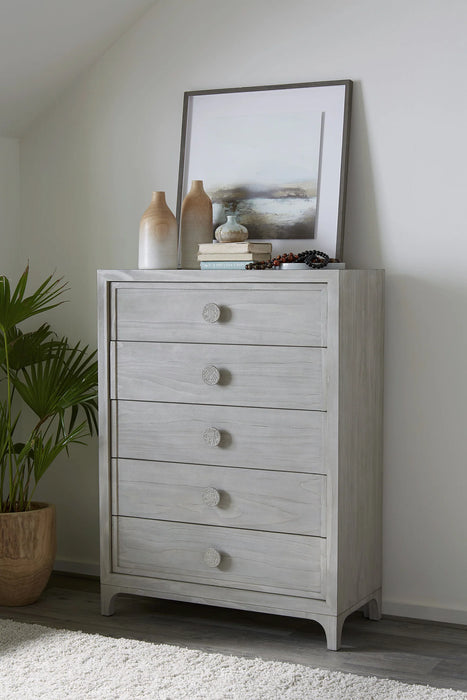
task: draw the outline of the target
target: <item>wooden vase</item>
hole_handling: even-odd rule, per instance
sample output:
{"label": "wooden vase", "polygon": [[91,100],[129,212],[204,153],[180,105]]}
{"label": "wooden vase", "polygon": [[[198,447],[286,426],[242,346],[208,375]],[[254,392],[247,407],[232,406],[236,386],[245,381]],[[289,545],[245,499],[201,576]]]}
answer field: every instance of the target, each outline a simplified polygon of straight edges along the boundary
{"label": "wooden vase", "polygon": [[199,263],[197,259],[198,251],[198,245],[201,243],[212,243],[213,237],[213,220],[212,203],[210,198],[205,191],[201,180],[193,180],[192,185],[182,204],[181,213],[180,236],[181,260],[181,267],[191,269],[199,268]]}
{"label": "wooden vase", "polygon": [[56,531],[55,506],[42,503],[31,503],[32,509],[24,512],[10,513],[0,513],[0,606],[21,606],[31,604],[39,598],[47,583],[53,568],[56,550]]}
{"label": "wooden vase", "polygon": [[139,269],[177,269],[177,223],[174,215],[166,203],[165,192],[152,192],[152,199],[150,204],[143,214],[140,224],[139,233],[139,246],[138,265]]}

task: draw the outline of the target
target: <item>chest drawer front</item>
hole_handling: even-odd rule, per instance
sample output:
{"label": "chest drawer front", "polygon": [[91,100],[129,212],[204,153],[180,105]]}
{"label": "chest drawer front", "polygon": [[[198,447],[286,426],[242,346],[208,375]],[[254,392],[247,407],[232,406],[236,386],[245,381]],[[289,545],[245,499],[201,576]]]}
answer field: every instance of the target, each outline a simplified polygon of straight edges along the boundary
{"label": "chest drawer front", "polygon": [[159,285],[137,286],[125,285],[115,290],[114,322],[112,339],[136,341],[182,342],[306,346],[326,346],[327,297],[326,284],[302,285],[302,289],[279,290],[263,288],[252,291],[247,285],[237,285],[235,289],[222,285],[203,285],[203,287],[169,288]]}
{"label": "chest drawer front", "polygon": [[116,447],[113,453],[114,457],[226,466],[235,466],[314,473],[325,473],[323,449],[326,413],[317,411],[305,411],[228,407],[124,401],[113,402],[113,409],[116,413]]}
{"label": "chest drawer front", "polygon": [[153,401],[248,406],[325,410],[326,406],[325,348],[244,346],[134,342],[118,342],[113,344],[115,378],[112,388],[112,398]]}
{"label": "chest drawer front", "polygon": [[326,510],[326,477],[317,475],[197,465],[129,460],[122,459],[113,462],[113,481],[116,485],[113,501],[113,515],[165,520],[318,536],[325,536]]}
{"label": "chest drawer front", "polygon": [[195,582],[230,587],[324,598],[324,568],[326,539],[275,533],[263,533],[207,526],[120,517],[113,517],[113,568],[115,572]]}

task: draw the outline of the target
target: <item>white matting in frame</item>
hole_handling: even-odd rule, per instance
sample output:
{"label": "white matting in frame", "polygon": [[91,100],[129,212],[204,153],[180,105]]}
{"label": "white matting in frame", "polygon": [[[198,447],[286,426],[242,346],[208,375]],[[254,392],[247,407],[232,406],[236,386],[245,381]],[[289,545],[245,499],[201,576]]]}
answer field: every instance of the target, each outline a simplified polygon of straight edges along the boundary
{"label": "white matting in frame", "polygon": [[240,222],[248,227],[251,240],[271,240],[274,252],[299,251],[310,247],[324,251],[333,257],[342,257],[346,175],[350,118],[351,80],[327,82],[190,92],[185,93],[177,209],[180,214],[181,203],[193,180],[203,180],[205,189],[213,201],[214,228],[225,220],[225,211],[235,211]]}

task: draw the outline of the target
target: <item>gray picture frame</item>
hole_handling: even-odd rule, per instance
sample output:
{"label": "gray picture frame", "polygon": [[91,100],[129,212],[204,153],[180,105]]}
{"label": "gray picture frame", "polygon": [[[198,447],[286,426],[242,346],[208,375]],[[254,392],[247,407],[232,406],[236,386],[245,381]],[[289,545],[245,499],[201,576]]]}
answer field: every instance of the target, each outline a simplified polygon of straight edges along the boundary
{"label": "gray picture frame", "polygon": [[[242,117],[251,107],[264,115],[265,123],[273,125],[300,113],[300,127],[306,130],[308,114],[310,129],[320,129],[318,147],[316,135],[306,153],[312,154],[313,166],[316,177],[316,192],[312,224],[307,228],[294,227],[278,229],[269,237],[270,229],[267,225],[257,236],[253,225],[250,229],[250,239],[272,240],[273,252],[298,251],[310,248],[326,251],[333,258],[342,259],[351,114],[352,80],[340,80],[190,91],[184,92],[177,199],[177,218],[180,222],[181,205],[193,179],[207,180],[208,172],[214,161],[196,162],[212,149],[213,154],[219,153],[222,161],[222,146],[229,138],[217,142],[207,143],[211,138],[209,125],[201,121],[210,119],[213,112],[222,120],[225,113],[227,121],[237,108]],[[290,152],[299,153],[300,128],[287,130],[286,121],[282,133],[285,139],[291,138]],[[290,191],[281,190],[284,195],[281,203],[293,208]],[[263,153],[267,152],[269,145],[265,137]],[[288,153],[287,148],[281,148],[276,160],[281,158],[280,151]],[[234,162],[227,155],[224,162]],[[240,216],[239,221],[248,225]],[[304,200],[295,199],[301,205]],[[205,190],[211,195],[208,186]],[[219,222],[214,221],[214,228]]]}

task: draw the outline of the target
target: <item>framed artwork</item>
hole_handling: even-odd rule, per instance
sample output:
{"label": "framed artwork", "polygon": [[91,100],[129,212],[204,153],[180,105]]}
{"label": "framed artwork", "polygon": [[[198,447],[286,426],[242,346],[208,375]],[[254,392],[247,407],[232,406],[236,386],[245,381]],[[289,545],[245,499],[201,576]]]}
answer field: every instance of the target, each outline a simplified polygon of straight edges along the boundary
{"label": "framed artwork", "polygon": [[274,249],[297,252],[306,248],[318,249],[340,259],[342,255],[352,84],[350,80],[306,83],[185,92],[184,99],[178,188],[177,216],[179,220],[182,201],[194,180],[202,180],[206,191],[213,201],[214,229],[226,220],[226,214],[235,213],[239,222],[247,227],[250,240],[270,240]]}

